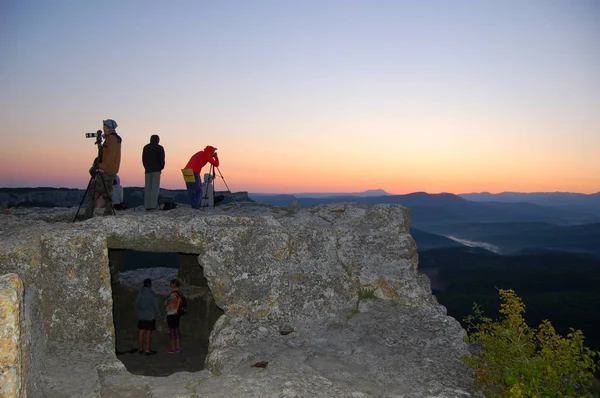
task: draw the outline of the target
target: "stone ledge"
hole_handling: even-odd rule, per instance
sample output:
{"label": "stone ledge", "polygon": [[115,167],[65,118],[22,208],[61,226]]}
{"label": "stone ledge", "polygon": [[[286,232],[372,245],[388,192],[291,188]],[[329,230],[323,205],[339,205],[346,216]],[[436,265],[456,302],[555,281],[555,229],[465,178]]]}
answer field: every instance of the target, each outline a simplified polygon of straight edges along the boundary
{"label": "stone ledge", "polygon": [[[46,368],[42,377],[44,396],[117,396],[120,386],[132,385],[131,396],[142,395],[169,397],[186,396],[175,383],[188,378],[182,375],[161,379],[129,375],[116,363],[108,248],[196,254],[217,305],[225,311],[212,330],[206,367],[214,373],[206,379],[207,371],[188,375],[195,392],[201,396],[359,396],[469,396],[470,372],[460,364],[460,356],[465,354],[464,331],[433,298],[427,278],[418,274],[416,246],[410,234],[409,210],[399,205],[364,205],[341,203],[292,210],[262,205],[245,205],[197,211],[184,208],[154,213],[124,212],[112,217],[99,217],[71,224],[74,209],[35,214],[22,212],[0,218],[0,272],[18,272],[28,289],[39,291],[40,315],[33,327],[43,328],[44,349],[36,351]],[[263,359],[271,364],[265,369],[250,366]],[[129,380],[134,384],[121,384],[115,380]],[[295,329],[285,336],[278,332]]]}
{"label": "stone ledge", "polygon": [[23,297],[23,283],[17,274],[7,274],[0,277],[0,396],[5,397],[17,397],[21,395],[21,317]]}

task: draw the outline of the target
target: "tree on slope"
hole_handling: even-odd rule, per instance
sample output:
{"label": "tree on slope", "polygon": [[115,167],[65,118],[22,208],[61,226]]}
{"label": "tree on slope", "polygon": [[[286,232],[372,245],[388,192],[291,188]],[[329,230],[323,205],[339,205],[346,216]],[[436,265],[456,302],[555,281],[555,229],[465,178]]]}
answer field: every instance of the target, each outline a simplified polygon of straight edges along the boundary
{"label": "tree on slope", "polygon": [[473,315],[469,315],[466,319],[469,336],[468,341],[482,347],[479,353],[462,359],[468,364],[473,367],[476,387],[482,390],[486,396],[499,397],[534,397],[545,396],[592,397],[591,387],[594,379],[594,373],[598,366],[594,359],[600,355],[584,346],[584,337],[582,331],[572,329],[565,338],[557,334],[550,321],[544,320],[537,329],[529,327],[524,319],[525,307],[522,299],[512,290],[500,290],[499,292],[502,303],[500,307],[500,318],[495,321],[485,316],[477,303],[473,304]]}

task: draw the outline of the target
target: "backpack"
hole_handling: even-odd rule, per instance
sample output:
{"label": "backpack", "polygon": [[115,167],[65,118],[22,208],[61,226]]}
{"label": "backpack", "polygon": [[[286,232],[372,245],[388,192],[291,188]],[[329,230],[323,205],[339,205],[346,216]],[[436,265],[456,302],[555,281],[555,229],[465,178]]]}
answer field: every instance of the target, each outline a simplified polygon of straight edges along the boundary
{"label": "backpack", "polygon": [[177,291],[176,292],[179,296],[181,300],[177,311],[177,315],[179,315],[179,316],[187,314],[188,310],[188,306],[186,297],[181,293],[182,292]]}
{"label": "backpack", "polygon": [[162,210],[168,210],[175,209],[177,204],[170,198],[165,198]]}

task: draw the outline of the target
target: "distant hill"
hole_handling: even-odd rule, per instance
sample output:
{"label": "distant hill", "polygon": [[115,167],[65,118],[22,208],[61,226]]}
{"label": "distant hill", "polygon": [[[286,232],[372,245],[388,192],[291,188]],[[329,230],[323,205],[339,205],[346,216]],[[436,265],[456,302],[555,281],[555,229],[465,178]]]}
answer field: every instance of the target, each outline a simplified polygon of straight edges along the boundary
{"label": "distant hill", "polygon": [[305,193],[283,194],[248,193],[251,198],[262,203],[275,202],[269,204],[284,205],[289,205],[291,202],[300,198],[309,198],[318,199],[338,197],[374,197],[391,195],[382,189],[373,189],[355,193]]}
{"label": "distant hill", "polygon": [[400,204],[411,209],[411,221],[415,227],[426,230],[426,226],[463,223],[521,221],[532,222],[544,222],[564,225],[596,222],[600,222],[600,216],[595,216],[576,209],[555,208],[526,203],[473,202],[453,194],[429,194],[421,192],[404,195],[393,195],[362,197],[352,196],[339,196],[320,198],[300,198],[293,195],[260,195],[250,194],[250,198],[258,202],[282,206],[290,206],[293,202],[302,207],[306,207],[323,203],[352,202],[359,203],[379,203]]}
{"label": "distant hill", "polygon": [[531,193],[505,192],[497,194],[493,194],[486,192],[476,193],[460,194],[459,196],[471,201],[482,202],[493,202],[512,203],[525,202],[545,206],[569,208],[574,208],[588,212],[600,214],[600,192],[593,194],[587,194],[563,192],[543,192]]}
{"label": "distant hill", "polygon": [[427,232],[475,241],[485,242],[500,247],[503,251],[514,254],[519,253],[544,253],[567,252],[593,255],[600,258],[600,223],[571,226],[561,226],[536,222],[505,222],[501,223],[483,223],[451,224],[432,226],[428,227]]}
{"label": "distant hill", "polygon": [[296,196],[289,194],[269,194],[249,193],[248,195],[250,199],[256,202],[278,206],[290,206],[298,200]]}
{"label": "distant hill", "polygon": [[373,189],[371,190],[367,190],[362,192],[354,193],[300,193],[294,194],[295,197],[300,198],[315,198],[338,197],[352,196],[357,197],[374,197],[391,195],[382,189]]}

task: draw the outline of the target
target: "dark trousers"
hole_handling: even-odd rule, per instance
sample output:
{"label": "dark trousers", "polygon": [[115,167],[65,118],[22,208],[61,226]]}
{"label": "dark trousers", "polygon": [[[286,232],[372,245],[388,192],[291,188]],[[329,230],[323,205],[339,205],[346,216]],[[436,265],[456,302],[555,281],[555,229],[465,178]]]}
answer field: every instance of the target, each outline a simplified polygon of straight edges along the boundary
{"label": "dark trousers", "polygon": [[186,182],[186,186],[188,194],[191,207],[195,209],[199,209],[201,204],[202,188],[201,182],[199,174],[194,172],[194,176],[195,180],[194,182]]}

